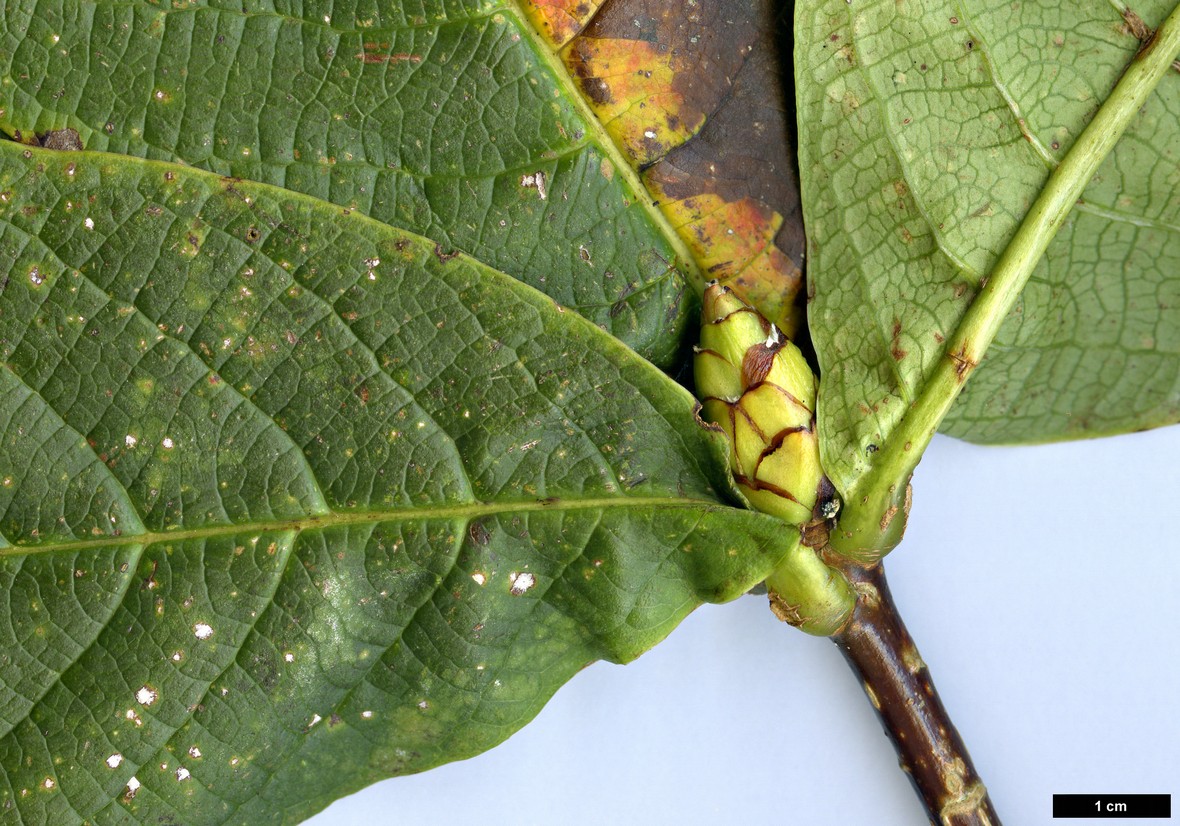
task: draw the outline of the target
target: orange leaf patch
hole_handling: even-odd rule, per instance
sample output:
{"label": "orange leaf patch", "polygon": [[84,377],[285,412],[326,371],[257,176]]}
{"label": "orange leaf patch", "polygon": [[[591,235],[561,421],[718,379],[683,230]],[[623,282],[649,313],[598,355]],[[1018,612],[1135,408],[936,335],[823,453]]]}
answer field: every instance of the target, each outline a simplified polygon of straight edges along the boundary
{"label": "orange leaf patch", "polygon": [[[713,193],[705,193],[680,200],[662,200],[659,206],[693,251],[706,276],[728,286],[746,302],[756,307],[790,338],[794,336],[800,320],[796,299],[802,286],[802,271],[777,246],[774,239],[783,223],[783,216],[764,204],[749,197],[730,202]],[[646,182],[653,192],[659,189],[658,184],[649,178]]]}
{"label": "orange leaf patch", "polygon": [[555,50],[563,46],[584,29],[606,0],[524,0],[522,7],[534,27]]}

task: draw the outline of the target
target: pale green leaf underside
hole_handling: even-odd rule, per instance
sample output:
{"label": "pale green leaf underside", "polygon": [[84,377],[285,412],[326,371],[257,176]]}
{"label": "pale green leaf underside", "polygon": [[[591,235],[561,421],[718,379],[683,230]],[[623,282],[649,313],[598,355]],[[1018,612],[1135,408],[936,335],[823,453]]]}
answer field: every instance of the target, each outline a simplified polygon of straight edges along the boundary
{"label": "pale green leaf underside", "polygon": [[530,284],[595,321],[651,360],[666,366],[675,356],[692,310],[671,233],[628,184],[623,163],[577,104],[577,93],[535,48],[511,0],[472,0],[377,3],[364,0],[160,3],[137,0],[0,0],[0,129],[23,138],[66,127],[78,130],[85,148],[184,163],[320,197],[463,251]]}
{"label": "pale green leaf underside", "polygon": [[726,449],[695,420],[689,395],[596,327],[524,285],[465,256],[449,257],[432,242],[314,199],[176,166],[95,153],[58,153],[0,143],[0,414],[0,656],[0,813],[6,822],[289,823],[380,777],[419,770],[485,750],[527,722],[560,684],[594,658],[628,660],[657,641],[700,601],[730,599],[766,576],[793,539],[778,520],[725,506]]}
{"label": "pale green leaf underside", "polygon": [[[797,70],[804,200],[810,241],[809,272],[817,296],[810,308],[812,333],[824,369],[819,413],[828,470],[843,489],[859,478],[940,359],[948,358],[943,346],[1051,171],[1108,93],[1139,45],[1109,0],[1061,4],[990,2],[979,3],[813,0],[797,5]],[[946,425],[953,434],[988,442],[1038,441],[1101,434],[1167,423],[1180,416],[1180,203],[1174,198],[1180,137],[1180,76],[1171,75],[1162,83],[1086,191],[1083,204],[1061,231]],[[1156,24],[1171,4],[1154,2],[1135,9]]]}

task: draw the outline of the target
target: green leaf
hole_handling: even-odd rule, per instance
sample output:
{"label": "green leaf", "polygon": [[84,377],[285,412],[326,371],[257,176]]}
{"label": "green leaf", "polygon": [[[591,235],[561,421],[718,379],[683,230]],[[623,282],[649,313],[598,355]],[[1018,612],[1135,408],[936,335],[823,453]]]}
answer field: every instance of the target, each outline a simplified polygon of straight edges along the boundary
{"label": "green leaf", "polygon": [[534,44],[530,29],[511,0],[376,4],[346,0],[310,4],[216,2],[175,6],[138,0],[8,0],[0,17],[0,128],[28,143],[50,130],[75,129],[85,148],[169,160],[314,195],[463,251],[530,284],[599,324],[661,366],[671,364],[693,311],[682,274],[692,261],[551,56]]}
{"label": "green leaf", "polygon": [[[1052,247],[986,361],[948,417],[945,431],[978,442],[1032,442],[1099,436],[1170,424],[1180,420],[1180,208],[1175,193],[1180,186],[1180,78],[1173,72],[1159,87],[1086,191],[1061,237]],[[1033,26],[1032,9],[1004,6],[975,16],[1013,97],[1038,130],[1033,144],[1053,164],[1067,150],[1077,124],[1084,124],[1139,44],[1124,33],[1130,26],[1100,7],[1087,12],[1068,6],[1070,31],[1055,34],[1050,49],[1081,51],[1074,63],[1044,73],[1036,56],[1023,49],[1017,31]],[[1152,26],[1158,25],[1175,4],[1155,0],[1134,6]]]}
{"label": "green leaf", "polygon": [[[823,369],[819,414],[826,469],[843,491],[864,474],[938,364],[955,356],[944,347],[1045,182],[1140,46],[1113,4],[982,4],[862,2],[814,1],[797,4],[797,64],[802,180],[809,235],[809,272],[817,295],[810,308],[812,333]],[[1173,155],[1180,146],[1175,114],[1180,108],[1180,79],[1172,75],[1162,82],[1093,180],[1046,255],[952,416],[950,432],[982,441],[1038,441],[1122,431],[1174,421],[1180,413],[1180,340],[1176,340],[1180,253]],[[1148,22],[1159,23],[1166,3],[1146,7]]]}
{"label": "green leaf", "polygon": [[0,352],[0,598],[7,621],[0,630],[0,811],[25,823],[118,822],[290,823],[379,778],[424,769],[486,750],[526,723],[560,684],[593,659],[629,660],[656,642],[700,601],[732,599],[768,574],[798,539],[778,520],[725,506],[729,483],[722,440],[699,425],[686,392],[590,323],[504,274],[352,211],[269,187],[166,164],[88,152],[52,152],[0,143]]}

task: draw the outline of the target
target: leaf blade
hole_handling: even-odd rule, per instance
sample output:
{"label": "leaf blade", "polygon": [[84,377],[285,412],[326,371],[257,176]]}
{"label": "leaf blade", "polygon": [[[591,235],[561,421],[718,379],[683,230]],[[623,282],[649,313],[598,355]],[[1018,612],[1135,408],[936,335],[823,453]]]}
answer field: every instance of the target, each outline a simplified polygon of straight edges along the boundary
{"label": "leaf blade", "polygon": [[[1180,389],[1172,330],[1177,285],[1171,276],[1178,251],[1171,156],[1178,140],[1173,124],[1178,98],[1175,80],[1168,77],[1159,87],[1089,186],[1038,270],[1018,312],[1012,313],[982,374],[970,383],[944,425],[945,432],[981,443],[1023,443],[1103,436],[1175,423],[1180,417]],[[1171,9],[1166,3],[1145,3],[1124,11],[1122,20],[1082,8],[1070,29],[1053,38],[1054,47],[1084,50],[1091,59],[1083,66],[1066,65],[1058,76],[1026,79],[1030,74],[1010,42],[999,41],[1003,27],[1002,9],[990,9],[976,20],[977,28],[988,33],[990,47],[1010,69],[1013,100],[1026,109],[1030,135],[1055,165],[1074,138],[1068,124],[1087,122],[1093,104],[1118,78],[1128,56]],[[1062,114],[1051,118],[1044,101],[1053,101]],[[1049,390],[1069,386],[1064,393]]]}
{"label": "leaf blade", "polygon": [[[1036,147],[1035,126],[1023,118],[1006,85],[996,82],[987,36],[950,4],[928,3],[901,11],[876,2],[853,10],[816,2],[800,10],[801,47],[807,51],[799,70],[801,121],[809,137],[802,141],[805,199],[811,214],[813,276],[818,279],[812,321],[827,387],[821,387],[821,420],[827,424],[825,456],[838,487],[846,491],[874,466],[874,453],[886,443],[933,369],[952,354],[945,345],[1049,173],[1049,163]],[[1070,418],[1063,409],[1078,401],[1062,391],[1060,370],[1057,375],[998,367],[988,380],[989,360],[985,358],[963,412],[983,401],[1001,401],[983,414],[964,413],[982,427],[1035,441],[1068,431]],[[1052,302],[1040,301],[1036,319],[1026,319],[1020,333],[1026,356],[1050,362],[1055,346]],[[1106,404],[1131,407],[1123,427],[1139,426],[1173,410],[1171,378],[1155,373],[1161,384],[1154,414],[1145,415],[1122,385]],[[1060,399],[1054,415],[1004,421],[1019,403],[1022,381],[1050,385],[1043,395]],[[1058,266],[1053,280],[1060,284],[1074,276],[1060,267],[1062,246],[1094,240],[1067,227],[1033,278],[1044,284],[1046,266]],[[1176,85],[1167,77],[1149,105],[1170,108]],[[1097,6],[1060,12],[1063,20],[1074,14],[1118,15]],[[1015,321],[1001,335],[995,361],[1003,360]],[[1080,346],[1097,351],[1104,343],[1081,332]],[[1133,318],[1133,302],[1114,314],[1125,321]],[[1123,143],[1103,169],[1120,164]],[[1136,52],[1122,45],[1122,66]],[[954,432],[969,435],[972,426],[961,422]],[[1070,141],[1058,140],[1057,149],[1068,151]],[[1097,176],[1086,195],[1104,184]],[[1075,136],[1084,123],[1071,125]]]}
{"label": "leaf blade", "polygon": [[[45,589],[11,611],[19,620],[3,647],[19,654],[0,665],[4,799],[28,820],[176,816],[199,822],[290,822],[381,776],[419,770],[487,748],[528,720],[559,684],[594,658],[630,659],[660,639],[699,601],[731,599],[765,576],[792,546],[778,521],[726,506],[725,448],[695,420],[689,395],[596,327],[512,279],[427,241],[311,198],[175,166],[95,153],[28,151],[7,143],[0,152],[0,253],[10,277],[0,294],[0,375],[57,414],[70,447],[94,454],[141,519],[102,523],[86,508],[42,531],[24,516],[40,512],[39,491],[26,478],[59,475],[67,463],[17,465],[16,441],[41,438],[27,428],[0,442],[0,478],[22,473],[5,506],[8,546],[0,554],[8,598]],[[58,656],[35,630],[46,611],[66,628],[82,608],[92,616],[88,641]],[[20,679],[17,666],[38,677],[39,695]],[[145,267],[143,249],[159,254]]]}
{"label": "leaf blade", "polygon": [[432,238],[447,250],[462,249],[591,317],[646,356],[664,365],[674,358],[692,306],[684,297],[683,270],[692,266],[622,167],[612,144],[601,140],[567,85],[534,44],[512,3],[427,4],[416,11],[398,5],[371,11],[352,3],[306,11],[272,3],[249,9],[218,3],[187,9],[162,9],[148,2],[125,4],[57,0],[48,4],[14,2],[0,25],[2,72],[12,82],[0,92],[0,128],[28,142],[52,129],[75,128],[85,148],[184,163],[309,194]]}

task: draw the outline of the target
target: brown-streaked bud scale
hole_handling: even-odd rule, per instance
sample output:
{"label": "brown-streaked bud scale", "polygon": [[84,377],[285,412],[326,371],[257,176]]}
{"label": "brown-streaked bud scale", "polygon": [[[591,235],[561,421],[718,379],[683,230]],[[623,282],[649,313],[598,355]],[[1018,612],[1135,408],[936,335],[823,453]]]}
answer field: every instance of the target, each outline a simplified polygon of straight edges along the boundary
{"label": "brown-streaked bud scale", "polygon": [[[776,516],[806,532],[835,516],[840,504],[821,466],[815,423],[816,379],[800,350],[728,288],[714,283],[706,287],[701,341],[694,358],[695,381],[703,418],[719,426],[729,440],[733,479],[753,509]],[[797,542],[766,582],[776,616],[812,634],[834,634],[851,614],[856,598],[844,576],[823,562],[814,549]]]}
{"label": "brown-streaked bud scale", "polygon": [[829,492],[819,460],[814,416],[816,389],[815,377],[800,350],[728,288],[712,283],[705,291],[701,342],[694,361],[696,386],[702,402],[702,416],[720,426],[730,438],[734,477],[741,491],[756,508],[801,526],[833,510],[831,501],[819,495]]}

